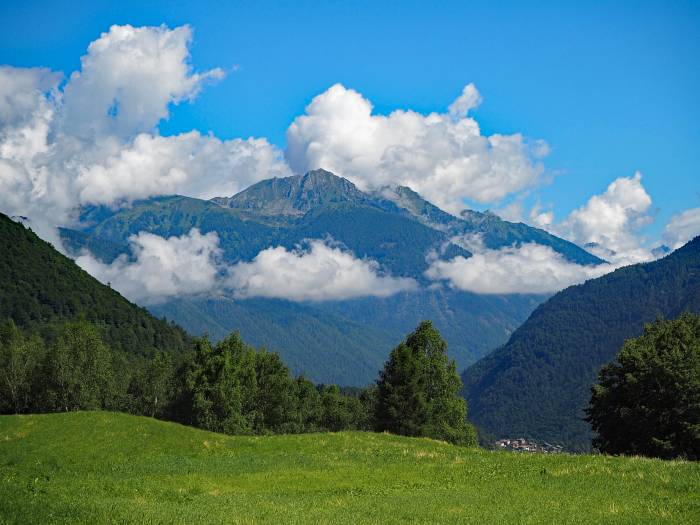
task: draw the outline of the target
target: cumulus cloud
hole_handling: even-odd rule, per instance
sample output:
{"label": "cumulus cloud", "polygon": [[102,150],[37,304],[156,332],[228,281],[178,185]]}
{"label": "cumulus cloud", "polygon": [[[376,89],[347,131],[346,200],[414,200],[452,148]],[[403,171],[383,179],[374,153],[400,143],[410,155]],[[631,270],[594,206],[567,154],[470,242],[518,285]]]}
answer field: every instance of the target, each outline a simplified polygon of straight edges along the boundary
{"label": "cumulus cloud", "polygon": [[207,79],[217,79],[223,75],[220,69],[197,73],[190,68],[188,47],[192,34],[188,25],[179,28],[114,26],[89,46],[81,62],[81,70],[72,74],[64,87],[60,86],[61,75],[45,69],[0,67],[0,211],[12,215],[28,216],[40,235],[56,242],[54,225],[72,225],[77,207],[86,204],[115,204],[156,195],[179,193],[202,198],[232,194],[261,179],[291,174],[281,151],[263,139],[236,139],[223,141],[196,131],[165,137],[158,133],[157,124],[169,115],[169,106],[195,97]]}
{"label": "cumulus cloud", "polygon": [[81,58],[81,70],[72,74],[64,92],[64,106],[61,118],[63,129],[67,134],[91,140],[105,134],[126,137],[137,133],[153,131],[158,122],[168,116],[170,104],[177,103],[195,96],[206,79],[218,79],[223,77],[222,69],[215,69],[202,73],[193,73],[188,63],[189,53],[188,49],[192,36],[191,28],[185,25],[171,30],[164,26],[156,27],[115,26],[89,45],[87,54]]}
{"label": "cumulus cloud", "polygon": [[[547,246],[532,243],[528,243],[517,247],[510,247],[494,250],[478,247],[472,257],[468,258],[458,256],[448,261],[434,260],[426,272],[428,278],[438,281],[447,281],[452,288],[480,294],[551,293],[592,278],[598,277],[613,270],[613,265],[584,266],[569,262],[563,256]],[[470,249],[475,250],[474,242],[470,242]]]}
{"label": "cumulus cloud", "polygon": [[148,134],[139,134],[132,142],[97,161],[79,168],[76,182],[80,202],[108,204],[121,200],[129,200],[164,194],[178,193],[205,199],[233,194],[262,178],[290,175],[286,165],[282,162],[280,153],[264,139],[235,139],[222,141],[210,135],[201,135],[197,130],[179,135],[166,137]]}
{"label": "cumulus cloud", "polygon": [[413,279],[381,275],[378,264],[374,261],[358,259],[352,254],[323,241],[314,240],[309,242],[308,249],[288,250],[283,247],[274,247],[262,251],[250,262],[241,262],[231,268],[228,283],[238,297],[262,297],[287,299],[297,301],[317,301],[349,299],[366,296],[385,297],[404,291],[416,290],[417,284]]}
{"label": "cumulus cloud", "polygon": [[397,110],[388,115],[373,115],[371,102],[355,91],[337,84],[313,99],[302,116],[296,118],[287,130],[287,159],[294,170],[302,172],[311,169],[324,168],[344,176],[363,189],[374,189],[389,185],[407,185],[446,210],[456,213],[463,209],[465,198],[483,202],[493,202],[538,183],[544,169],[536,158],[548,152],[543,142],[528,143],[521,134],[484,136],[475,120],[466,114],[480,102],[480,95],[473,85],[466,86],[461,94],[450,106],[448,112],[425,115],[409,110]]}
{"label": "cumulus cloud", "polygon": [[652,200],[643,186],[641,174],[637,172],[633,177],[619,177],[610,184],[604,193],[592,196],[584,205],[576,209],[562,223],[555,223],[553,212],[543,212],[537,207],[532,210],[530,217],[534,224],[578,244],[599,257],[618,264],[631,264],[652,259],[653,256],[649,250],[643,247],[644,240],[639,234],[639,230],[653,220],[650,211]]}
{"label": "cumulus cloud", "polygon": [[76,259],[76,263],[89,273],[104,283],[110,283],[112,287],[131,300],[143,303],[152,304],[174,296],[209,293],[216,288],[220,279],[220,251],[217,234],[213,232],[202,235],[197,229],[193,229],[185,236],[164,238],[144,231],[129,238],[134,260],[130,260],[126,254],[120,256],[110,264],[106,264],[96,259],[90,254],[84,254]]}
{"label": "cumulus cloud", "polygon": [[108,283],[126,297],[139,303],[154,304],[176,296],[229,293],[238,298],[262,297],[286,299],[293,301],[316,301],[339,300],[368,296],[385,297],[404,291],[414,290],[418,286],[414,280],[383,275],[376,261],[360,259],[327,241],[310,240],[307,249],[288,250],[283,247],[272,247],[262,251],[251,261],[228,265],[222,261],[218,236],[214,231],[203,235],[195,228],[185,235],[166,238],[145,232],[129,237],[133,258],[123,254],[108,265],[86,252],[76,259],[77,264],[104,283]]}
{"label": "cumulus cloud", "polygon": [[666,226],[663,235],[664,242],[672,249],[677,249],[696,236],[700,235],[700,208],[695,208],[686,210],[678,214],[674,215]]}

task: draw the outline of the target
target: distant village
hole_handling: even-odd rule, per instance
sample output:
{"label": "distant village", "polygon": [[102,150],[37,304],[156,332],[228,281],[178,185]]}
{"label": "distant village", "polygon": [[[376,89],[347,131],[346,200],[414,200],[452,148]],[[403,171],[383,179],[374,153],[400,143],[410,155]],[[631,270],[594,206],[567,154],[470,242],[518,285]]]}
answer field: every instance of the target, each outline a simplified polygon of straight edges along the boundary
{"label": "distant village", "polygon": [[541,444],[522,438],[517,438],[515,439],[502,439],[495,442],[496,448],[521,452],[546,453],[562,453],[562,446],[555,445],[545,442]]}

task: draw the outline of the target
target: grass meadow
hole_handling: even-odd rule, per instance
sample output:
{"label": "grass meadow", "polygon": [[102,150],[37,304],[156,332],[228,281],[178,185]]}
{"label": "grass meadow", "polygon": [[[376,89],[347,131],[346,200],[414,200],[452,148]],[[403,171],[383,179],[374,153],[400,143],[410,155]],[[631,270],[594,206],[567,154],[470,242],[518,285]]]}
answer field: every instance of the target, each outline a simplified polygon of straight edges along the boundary
{"label": "grass meadow", "polygon": [[232,437],[142,417],[103,412],[75,413],[0,417],[0,522],[5,523],[377,523],[689,523],[700,523],[700,463],[585,455],[535,455],[462,448],[430,440],[361,432],[253,437]]}

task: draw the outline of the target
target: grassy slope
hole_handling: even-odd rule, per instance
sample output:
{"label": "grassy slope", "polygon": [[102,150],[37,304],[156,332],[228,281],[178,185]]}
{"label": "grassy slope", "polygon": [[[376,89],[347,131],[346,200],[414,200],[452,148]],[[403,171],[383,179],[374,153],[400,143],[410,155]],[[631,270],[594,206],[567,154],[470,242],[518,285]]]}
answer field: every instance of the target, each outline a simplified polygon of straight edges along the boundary
{"label": "grassy slope", "polygon": [[464,449],[433,441],[359,432],[275,437],[231,437],[134,416],[97,412],[47,415],[0,417],[0,522],[41,523],[59,522],[238,523],[276,522],[347,523],[465,522],[490,523],[698,523],[700,519],[700,465],[685,462],[585,456],[542,456]]}

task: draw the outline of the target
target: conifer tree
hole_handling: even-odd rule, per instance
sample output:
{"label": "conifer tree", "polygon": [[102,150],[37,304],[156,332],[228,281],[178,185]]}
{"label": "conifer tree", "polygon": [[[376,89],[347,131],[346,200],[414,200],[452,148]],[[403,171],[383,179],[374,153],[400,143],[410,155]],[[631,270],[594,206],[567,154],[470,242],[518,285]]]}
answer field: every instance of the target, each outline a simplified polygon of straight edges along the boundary
{"label": "conifer tree", "polygon": [[464,445],[472,445],[476,442],[474,428],[466,421],[466,403],[459,395],[461,384],[454,361],[449,361],[446,353],[447,345],[430,321],[423,321],[412,334],[392,351],[377,383],[376,424],[378,430],[411,436],[424,436]]}
{"label": "conifer tree", "polygon": [[256,378],[258,386],[256,398],[256,415],[255,428],[258,433],[281,433],[295,431],[295,412],[298,401],[296,397],[296,385],[290,374],[289,370],[277,353],[260,350],[255,355],[255,362]]}

